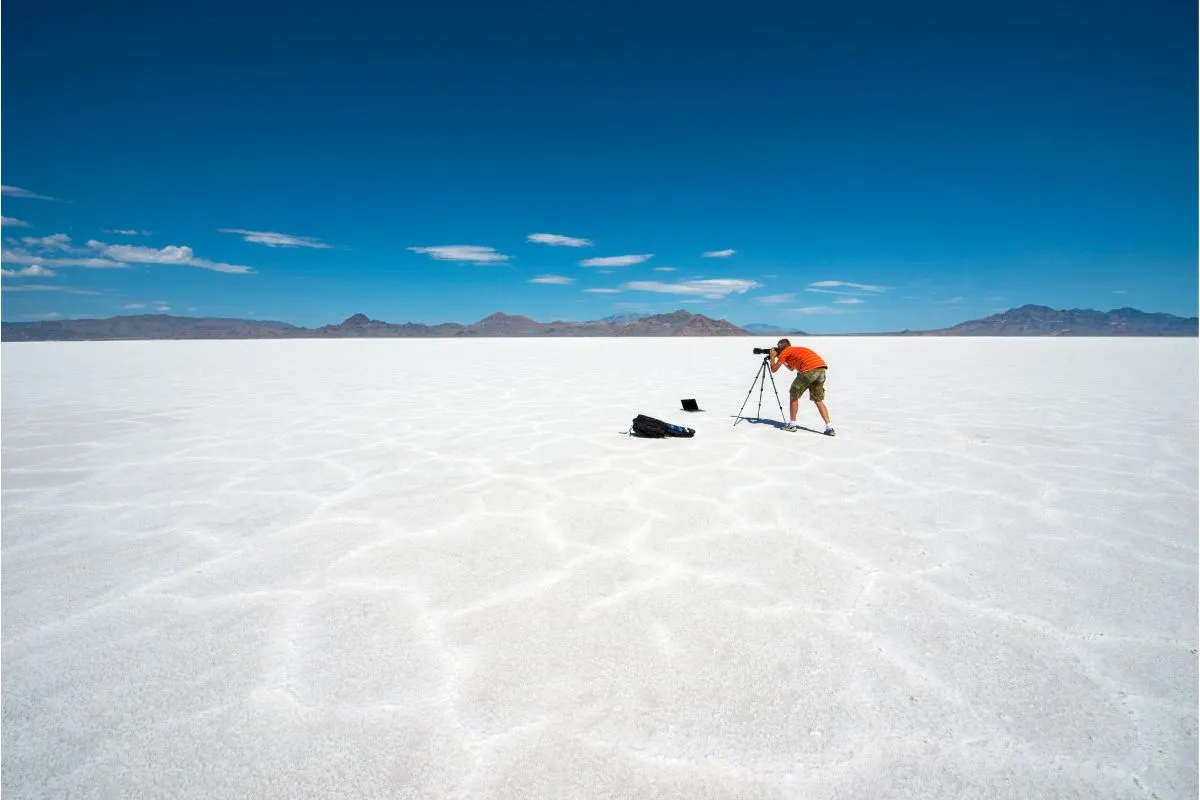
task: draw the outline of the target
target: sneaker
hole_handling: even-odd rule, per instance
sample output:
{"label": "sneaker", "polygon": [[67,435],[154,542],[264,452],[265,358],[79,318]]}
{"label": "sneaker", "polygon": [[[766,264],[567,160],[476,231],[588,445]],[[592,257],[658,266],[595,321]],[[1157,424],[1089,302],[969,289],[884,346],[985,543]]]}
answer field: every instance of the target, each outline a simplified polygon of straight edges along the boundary
{"label": "sneaker", "polygon": [[836,435],[835,431],[833,427],[827,427],[824,432],[824,434],[831,437]]}
{"label": "sneaker", "polygon": [[784,426],[784,430],[791,431],[797,431],[800,427],[797,421],[788,421]]}

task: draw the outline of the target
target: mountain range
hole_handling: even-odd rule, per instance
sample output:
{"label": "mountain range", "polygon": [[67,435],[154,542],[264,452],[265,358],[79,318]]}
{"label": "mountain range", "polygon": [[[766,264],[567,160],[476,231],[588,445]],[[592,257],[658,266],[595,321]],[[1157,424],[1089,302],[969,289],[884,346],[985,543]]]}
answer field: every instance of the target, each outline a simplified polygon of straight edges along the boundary
{"label": "mountain range", "polygon": [[[498,312],[468,325],[447,322],[434,325],[415,323],[391,323],[356,314],[337,324],[308,328],[277,321],[158,315],[133,315],[96,319],[47,320],[32,322],[3,322],[0,337],[4,341],[72,341],[95,340],[320,338],[628,337],[789,335],[810,335],[798,330],[765,324],[737,325],[680,309],[672,313],[652,315],[619,315],[589,322],[555,321],[546,323]],[[1198,336],[1198,319],[1122,308],[1104,312],[1088,309],[1057,310],[1045,306],[1028,305],[942,329],[875,334],[883,336]]]}
{"label": "mountain range", "polygon": [[1198,317],[1186,318],[1164,313],[1149,313],[1127,307],[1104,312],[1090,309],[1057,310],[1044,306],[1028,304],[980,319],[967,321],[948,328],[929,331],[902,331],[901,335],[980,336],[1160,336],[1179,337],[1198,336]]}
{"label": "mountain range", "polygon": [[306,328],[283,322],[239,319],[182,317],[162,314],[120,316],[102,319],[82,319],[3,323],[1,338],[6,341],[43,341],[147,339],[336,338],[382,338],[575,337],[743,336],[748,332],[728,322],[681,310],[672,313],[586,322],[558,321],[543,323],[525,317],[497,312],[472,324],[444,323],[431,326],[419,323],[391,323],[356,314],[337,324]]}

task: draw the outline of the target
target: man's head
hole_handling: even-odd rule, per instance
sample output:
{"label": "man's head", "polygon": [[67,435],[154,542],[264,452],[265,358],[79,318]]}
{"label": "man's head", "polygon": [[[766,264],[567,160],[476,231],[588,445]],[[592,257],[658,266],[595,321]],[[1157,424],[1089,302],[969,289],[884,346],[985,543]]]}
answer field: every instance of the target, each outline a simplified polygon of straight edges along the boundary
{"label": "man's head", "polygon": [[779,351],[791,346],[790,341],[786,338],[782,338],[777,342],[776,349]]}

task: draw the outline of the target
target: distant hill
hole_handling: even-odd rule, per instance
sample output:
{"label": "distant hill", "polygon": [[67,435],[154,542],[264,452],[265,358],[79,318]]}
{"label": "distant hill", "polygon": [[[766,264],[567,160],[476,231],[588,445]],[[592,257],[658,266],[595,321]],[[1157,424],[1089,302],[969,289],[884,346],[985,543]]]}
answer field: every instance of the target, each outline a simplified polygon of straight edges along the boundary
{"label": "distant hill", "polygon": [[810,335],[802,331],[770,324],[757,323],[739,326],[744,330],[752,334],[769,335],[777,335],[784,336],[788,335],[803,336]]}
{"label": "distant hill", "polygon": [[922,331],[904,331],[903,335],[949,336],[1197,336],[1200,320],[1196,317],[1186,318],[1164,313],[1149,313],[1130,308],[1120,308],[1105,312],[1089,309],[1058,310],[1038,305],[1025,305],[984,318],[964,322],[948,328]]}
{"label": "distant hill", "polygon": [[651,315],[648,314],[627,313],[621,313],[612,315],[595,321],[610,324],[620,324],[634,322]]}
{"label": "distant hill", "polygon": [[622,324],[618,326],[623,332],[619,335],[646,336],[744,336],[748,332],[724,320],[714,320],[704,315],[691,313],[683,310],[679,310],[671,313],[647,316],[636,321]]}
{"label": "distant hill", "polygon": [[103,319],[50,320],[34,322],[4,322],[0,328],[3,341],[64,341],[138,339],[287,338],[303,335],[305,329],[282,322],[250,320],[231,318],[193,318],[158,314],[121,316]]}
{"label": "distant hill", "polygon": [[352,316],[339,324],[321,326],[315,329],[299,328],[295,338],[387,338],[455,336],[465,330],[464,326],[454,323],[445,323],[433,326],[416,323],[395,324],[371,319],[360,313]]}
{"label": "distant hill", "polygon": [[159,315],[120,316],[103,319],[85,319],[2,323],[3,341],[49,341],[193,339],[338,338],[532,337],[663,336],[745,336],[746,331],[724,320],[714,320],[702,315],[680,310],[667,314],[641,316],[625,321],[574,322],[570,321],[538,322],[529,318],[496,312],[472,324],[444,323],[431,326],[419,323],[391,323],[356,314],[337,324],[306,328],[280,322],[216,318],[200,318]]}

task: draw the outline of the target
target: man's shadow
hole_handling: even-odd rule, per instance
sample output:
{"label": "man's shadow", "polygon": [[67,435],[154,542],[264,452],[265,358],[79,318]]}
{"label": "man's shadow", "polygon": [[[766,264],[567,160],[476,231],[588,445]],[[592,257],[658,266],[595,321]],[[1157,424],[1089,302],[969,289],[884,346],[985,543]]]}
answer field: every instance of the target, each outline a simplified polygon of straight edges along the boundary
{"label": "man's shadow", "polygon": [[[734,415],[735,424],[742,422],[753,424],[767,425],[783,431],[787,424],[783,421],[758,417],[740,416]],[[820,435],[824,435],[819,431],[800,425],[796,430]]]}

